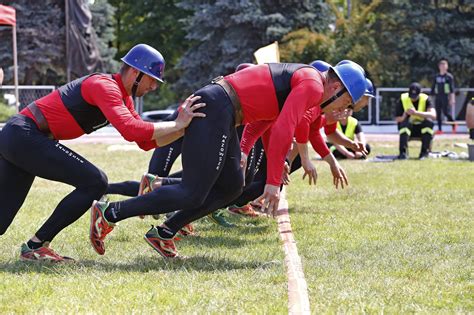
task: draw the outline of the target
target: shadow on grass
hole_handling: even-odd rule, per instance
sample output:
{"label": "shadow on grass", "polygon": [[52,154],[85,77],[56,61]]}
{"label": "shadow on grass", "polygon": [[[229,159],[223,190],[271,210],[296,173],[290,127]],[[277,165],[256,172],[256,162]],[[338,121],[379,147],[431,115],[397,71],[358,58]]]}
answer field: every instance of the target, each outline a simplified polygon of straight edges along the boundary
{"label": "shadow on grass", "polygon": [[230,234],[234,233],[239,235],[246,234],[260,234],[268,232],[273,231],[273,227],[267,223],[263,224],[257,220],[254,220],[243,223],[243,222],[236,223],[236,227],[231,228],[219,227],[215,225],[203,225],[199,226],[198,232],[202,231],[203,232],[211,231],[214,232],[216,231],[216,228],[221,228],[223,232],[226,232]]}
{"label": "shadow on grass", "polygon": [[274,244],[274,240],[269,238],[259,239],[258,240],[246,238],[246,236],[242,236],[240,232],[239,235],[231,236],[225,235],[221,235],[211,236],[207,235],[203,236],[187,237],[183,239],[183,244],[186,244],[188,242],[197,242],[196,245],[204,247],[214,248],[218,247],[231,248],[238,248],[246,246],[257,241],[259,245],[264,244],[262,243]]}
{"label": "shadow on grass", "polygon": [[34,272],[39,273],[55,275],[63,275],[72,273],[88,273],[87,269],[91,270],[95,273],[99,271],[108,272],[132,272],[167,271],[186,271],[191,270],[208,272],[209,271],[254,270],[256,271],[268,269],[283,262],[277,261],[245,261],[223,256],[219,257],[204,255],[171,259],[166,260],[157,255],[155,257],[141,256],[132,262],[122,263],[117,263],[92,260],[79,260],[73,263],[63,263],[63,264],[16,261],[0,263],[0,273],[25,274]]}

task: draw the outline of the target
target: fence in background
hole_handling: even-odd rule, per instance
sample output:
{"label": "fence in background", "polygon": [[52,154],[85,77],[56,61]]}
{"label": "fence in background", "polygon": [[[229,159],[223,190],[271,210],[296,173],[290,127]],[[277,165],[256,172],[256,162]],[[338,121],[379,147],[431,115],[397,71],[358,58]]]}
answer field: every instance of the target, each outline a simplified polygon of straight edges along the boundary
{"label": "fence in background", "polygon": [[[19,96],[20,110],[22,109],[35,100],[44,96],[55,90],[55,86],[49,85],[22,85],[18,86],[19,92]],[[0,87],[0,103],[8,105],[15,106],[15,87],[12,85],[4,85]]]}
{"label": "fence in background", "polygon": [[[376,97],[370,100],[369,105],[361,111],[353,115],[363,124],[368,125],[382,125],[395,124],[394,117],[395,113],[395,109],[400,99],[400,93],[407,92],[407,88],[395,88],[381,87],[376,89]],[[55,86],[49,85],[32,85],[30,86],[24,85],[19,87],[19,92],[20,110],[36,99],[40,98],[55,90]],[[455,118],[462,111],[468,94],[474,95],[474,88],[460,88],[456,90],[456,105],[454,110]],[[0,86],[0,103],[6,104],[14,106],[15,102],[14,89],[13,85]],[[135,103],[137,112],[141,113],[143,110],[143,98],[137,98]],[[425,88],[421,90],[426,93],[430,93],[430,89]]]}

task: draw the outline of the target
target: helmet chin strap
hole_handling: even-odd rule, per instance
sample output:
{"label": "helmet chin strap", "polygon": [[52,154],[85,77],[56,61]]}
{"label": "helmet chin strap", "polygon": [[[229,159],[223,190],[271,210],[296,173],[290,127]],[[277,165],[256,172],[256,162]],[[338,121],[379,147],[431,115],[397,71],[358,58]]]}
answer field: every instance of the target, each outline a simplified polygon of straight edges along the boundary
{"label": "helmet chin strap", "polygon": [[143,72],[140,72],[136,79],[135,80],[134,84],[133,82],[132,93],[132,98],[135,99],[136,92],[139,84],[144,74]]}
{"label": "helmet chin strap", "polygon": [[329,105],[334,101],[340,97],[346,92],[347,92],[347,89],[345,87],[342,89],[330,98],[325,101],[320,105],[321,109],[323,109]]}

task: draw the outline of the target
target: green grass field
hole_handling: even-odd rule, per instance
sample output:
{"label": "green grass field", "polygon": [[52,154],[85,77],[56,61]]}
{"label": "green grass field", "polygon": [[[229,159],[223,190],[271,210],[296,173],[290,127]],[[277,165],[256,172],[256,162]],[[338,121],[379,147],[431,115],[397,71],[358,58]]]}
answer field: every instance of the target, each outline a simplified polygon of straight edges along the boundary
{"label": "green grass field", "polygon": [[[474,163],[441,160],[409,161],[389,163],[343,162],[351,183],[349,188],[337,191],[332,187],[328,167],[320,161],[315,162],[319,172],[318,186],[310,187],[300,180],[301,172],[294,174],[287,194],[290,206],[292,224],[309,289],[312,313],[402,313],[411,312],[434,313],[474,313],[473,267],[474,209]],[[189,259],[182,261],[166,262],[143,241],[143,235],[156,220],[131,219],[120,223],[106,243],[107,251],[105,256],[96,255],[88,241],[88,214],[60,234],[51,244],[59,253],[79,259],[72,265],[42,265],[20,262],[19,245],[31,236],[61,199],[71,188],[65,185],[37,179],[22,209],[0,243],[0,313],[277,313],[287,313],[287,296],[284,257],[275,222],[271,220],[232,218],[240,227],[224,230],[203,219],[196,226],[200,236],[179,241],[178,248]],[[150,153],[134,152],[107,152],[106,145],[76,145],[71,147],[99,166],[108,174],[110,182],[139,178],[148,163]],[[396,143],[385,142],[376,145],[376,153],[396,154]],[[437,149],[452,148],[448,142],[440,142]]]}

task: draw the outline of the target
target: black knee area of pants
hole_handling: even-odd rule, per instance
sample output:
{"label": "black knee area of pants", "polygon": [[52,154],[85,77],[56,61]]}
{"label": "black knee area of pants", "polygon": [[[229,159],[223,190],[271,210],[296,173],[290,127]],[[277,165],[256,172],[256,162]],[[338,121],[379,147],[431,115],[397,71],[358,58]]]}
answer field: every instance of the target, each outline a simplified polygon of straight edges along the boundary
{"label": "black knee area of pants", "polygon": [[198,207],[202,205],[206,199],[207,195],[205,193],[198,189],[192,189],[194,190],[189,189],[185,195],[185,198],[181,204],[183,209],[192,209]]}
{"label": "black knee area of pants", "polygon": [[0,224],[0,236],[4,235],[6,232],[9,226],[9,225],[4,226],[3,224]]}
{"label": "black knee area of pants", "polygon": [[106,193],[108,186],[108,179],[105,173],[97,168],[97,172],[96,172],[87,179],[87,184],[83,186],[77,187],[79,189],[84,189],[93,194],[95,199],[99,198]]}
{"label": "black knee area of pants", "polygon": [[470,129],[469,128],[470,138],[470,139],[474,140],[474,128]]}
{"label": "black knee area of pants", "polygon": [[371,147],[367,142],[365,146],[368,153],[366,154],[370,154],[371,152]]}
{"label": "black knee area of pants", "polygon": [[226,190],[229,192],[229,196],[230,200],[232,200],[238,197],[243,193],[244,187],[244,181],[242,177],[243,176],[236,176],[236,178],[226,186]]}
{"label": "black knee area of pants", "polygon": [[294,172],[300,168],[301,168],[302,164],[301,163],[301,158],[298,154],[293,161],[291,165],[290,174]]}

